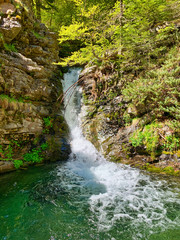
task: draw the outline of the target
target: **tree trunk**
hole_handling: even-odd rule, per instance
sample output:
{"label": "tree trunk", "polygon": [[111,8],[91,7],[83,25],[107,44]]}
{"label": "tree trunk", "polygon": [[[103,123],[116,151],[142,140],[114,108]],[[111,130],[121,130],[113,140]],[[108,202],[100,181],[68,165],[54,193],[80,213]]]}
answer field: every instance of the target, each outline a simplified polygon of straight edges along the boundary
{"label": "tree trunk", "polygon": [[37,19],[41,21],[41,0],[37,0],[35,1],[36,5],[36,13]]}
{"label": "tree trunk", "polygon": [[124,10],[123,0],[120,0],[120,26],[122,26],[122,23]]}
{"label": "tree trunk", "polygon": [[120,13],[119,17],[120,27],[120,44],[118,52],[119,55],[123,54],[122,53],[122,33],[123,21],[124,7],[123,0],[120,0]]}

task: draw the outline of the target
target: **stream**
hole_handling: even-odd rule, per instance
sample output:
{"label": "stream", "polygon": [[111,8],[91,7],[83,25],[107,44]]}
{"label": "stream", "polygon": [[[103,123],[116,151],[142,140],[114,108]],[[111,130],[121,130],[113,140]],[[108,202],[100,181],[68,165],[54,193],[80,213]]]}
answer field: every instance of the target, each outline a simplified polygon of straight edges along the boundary
{"label": "stream", "polygon": [[[90,142],[85,139],[82,133],[79,116],[81,109],[81,89],[77,88],[70,99],[65,100],[66,109],[64,115],[69,126],[71,135],[70,139],[71,149],[71,153],[67,161],[47,164],[43,166],[35,166],[23,171],[18,171],[8,174],[0,176],[0,240],[110,240],[180,240],[180,182],[172,178],[159,176],[154,174],[150,174],[127,166],[106,161]],[[71,85],[77,81],[80,69],[76,68],[72,68],[64,77],[63,84],[64,92]]]}

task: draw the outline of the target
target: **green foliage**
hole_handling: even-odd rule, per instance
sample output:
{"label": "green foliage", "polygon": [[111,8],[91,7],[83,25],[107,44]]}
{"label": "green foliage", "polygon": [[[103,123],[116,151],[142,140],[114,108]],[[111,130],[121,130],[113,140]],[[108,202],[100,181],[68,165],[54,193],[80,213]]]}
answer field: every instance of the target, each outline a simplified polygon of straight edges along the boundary
{"label": "green foliage", "polygon": [[[156,34],[152,29],[156,27],[156,23],[161,24],[165,21],[167,21],[173,17],[173,7],[170,5],[176,1],[172,1],[158,0],[132,1],[124,0],[124,9],[121,9],[120,1],[111,1],[111,4],[105,7],[105,1],[97,1],[92,4],[85,5],[84,1],[75,1],[76,9],[79,14],[72,20],[71,24],[66,25],[61,27],[59,33],[60,39],[60,43],[78,40],[83,43],[81,49],[78,51],[73,52],[71,56],[64,59],[59,63],[63,65],[70,64],[84,64],[90,61],[95,63],[98,61],[111,60],[116,54],[116,59],[120,65],[124,59],[131,61],[133,57],[140,58],[144,55],[144,60],[148,60],[148,56],[158,50],[156,46],[160,39],[166,39],[171,32],[175,31],[173,24],[163,28],[159,31],[157,39],[155,38]],[[124,14],[121,17],[120,14]],[[162,49],[158,51],[164,51]]]}
{"label": "green foliage", "polygon": [[[9,103],[10,102],[18,102],[18,100],[14,98],[4,94],[0,94],[0,99],[2,100],[7,99]],[[19,100],[22,101],[22,99]]]}
{"label": "green foliage", "polygon": [[28,153],[25,154],[23,159],[25,162],[38,163],[42,162],[43,158],[42,153],[44,151],[48,148],[48,144],[47,143],[43,143],[40,147],[32,149],[32,151]]}
{"label": "green foliage", "polygon": [[21,143],[15,140],[11,140],[11,142],[9,145],[5,146],[0,145],[0,159],[4,161],[13,161],[13,163],[16,169],[17,169],[22,166],[24,162],[34,163],[38,163],[42,162],[43,158],[43,154],[42,156],[43,151],[47,150],[48,148],[48,143],[43,143],[40,147],[32,149],[32,151],[28,153],[27,153],[23,156],[23,160],[18,159],[14,159],[14,152],[17,151],[16,148],[18,149],[21,147]]}
{"label": "green foliage", "polygon": [[144,136],[142,131],[141,130],[137,130],[131,135],[130,140],[131,144],[135,147],[137,147],[143,145]]}
{"label": "green foliage", "polygon": [[178,149],[180,145],[180,139],[176,137],[173,135],[169,135],[165,137],[165,141],[163,145],[164,149],[167,151],[172,151],[170,152],[174,151],[178,150]]}
{"label": "green foliage", "polygon": [[21,167],[23,165],[23,161],[21,160],[14,160],[13,163],[14,163],[14,167],[17,169]]}
{"label": "green foliage", "polygon": [[150,113],[153,119],[154,115],[156,119],[167,118],[171,118],[176,120],[180,119],[180,104],[179,100],[180,96],[179,86],[179,82],[180,66],[179,67],[180,55],[177,50],[176,54],[169,53],[167,59],[164,64],[161,68],[150,71],[146,73],[146,78],[139,78],[133,82],[128,84],[123,91],[124,96],[125,96],[127,101],[129,101],[136,107],[138,116],[142,116],[145,113]]}
{"label": "green foliage", "polygon": [[130,140],[131,144],[135,147],[143,147],[153,158],[157,153],[158,155],[159,151],[158,150],[165,152],[169,152],[172,154],[178,150],[180,146],[180,140],[178,136],[174,136],[176,135],[173,133],[170,135],[164,136],[160,133],[163,125],[162,125],[159,123],[154,123],[147,125],[142,129],[138,129],[130,136]]}
{"label": "green foliage", "polygon": [[91,7],[94,5],[99,4],[103,7],[108,8],[113,6],[115,1],[115,0],[110,1],[106,0],[82,0],[84,1],[78,0],[65,0],[67,1],[61,0],[49,0],[51,1],[45,0],[41,0],[41,13],[42,21],[47,24],[46,25],[54,30],[58,30],[60,26],[67,26],[71,24],[74,20],[79,20],[77,19],[81,18],[81,13],[82,9]]}
{"label": "green foliage", "polygon": [[15,44],[10,44],[4,43],[4,47],[6,51],[13,52],[17,52],[17,50],[15,46],[13,45]]}
{"label": "green foliage", "polygon": [[50,128],[54,127],[53,126],[53,122],[51,121],[53,121],[51,117],[47,117],[42,119],[44,120],[45,127]]}
{"label": "green foliage", "polygon": [[43,118],[45,129],[44,128],[43,133],[49,133],[50,130],[53,126],[53,119],[50,117],[45,117],[47,118]]}
{"label": "green foliage", "polygon": [[43,143],[41,146],[42,151],[45,151],[48,147],[48,143],[46,142],[47,143]]}
{"label": "green foliage", "polygon": [[44,39],[44,37],[39,34],[39,33],[34,31],[33,29],[32,31],[33,35],[38,39]]}
{"label": "green foliage", "polygon": [[24,161],[27,162],[38,163],[42,162],[43,159],[41,155],[40,156],[41,150],[39,149],[33,149],[30,153],[26,153],[24,156]]}
{"label": "green foliage", "polygon": [[11,161],[13,158],[13,149],[12,144],[10,144],[6,146],[5,147],[1,145],[0,146],[0,153],[1,159],[7,161]]}
{"label": "green foliage", "polygon": [[155,156],[155,153],[159,145],[159,137],[157,129],[158,125],[157,123],[152,123],[154,124],[146,125],[143,130],[138,129],[132,135],[131,134],[130,141],[134,147],[143,146],[144,146],[147,152],[153,157]]}

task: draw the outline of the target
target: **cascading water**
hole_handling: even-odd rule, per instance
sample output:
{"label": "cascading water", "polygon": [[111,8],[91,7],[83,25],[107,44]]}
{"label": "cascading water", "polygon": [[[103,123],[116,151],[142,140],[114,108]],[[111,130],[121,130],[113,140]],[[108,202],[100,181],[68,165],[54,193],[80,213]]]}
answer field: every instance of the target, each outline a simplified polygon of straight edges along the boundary
{"label": "cascading water", "polygon": [[[176,216],[169,214],[169,207],[175,204],[180,205],[180,200],[177,193],[171,191],[166,185],[165,181],[152,180],[149,176],[142,173],[138,170],[119,164],[112,163],[107,161],[100,155],[92,144],[84,138],[79,123],[80,122],[78,118],[80,109],[81,99],[81,94],[78,87],[68,104],[65,113],[65,117],[71,131],[71,145],[72,153],[67,164],[67,169],[81,179],[81,183],[79,188],[88,187],[92,189],[92,193],[88,200],[91,217],[89,221],[96,225],[99,232],[106,232],[109,239],[147,239],[154,233],[156,233],[180,226],[180,215],[178,211]],[[73,69],[65,75],[64,86],[64,90],[68,89],[70,85],[77,81],[79,70]],[[112,236],[109,232],[113,232]]]}
{"label": "cascading water", "polygon": [[[26,171],[12,173],[8,175],[1,176],[0,181],[0,240],[100,240],[180,240],[180,184],[176,181],[165,179],[163,180],[159,177],[147,174],[127,166],[106,161],[90,142],[84,138],[81,130],[79,117],[81,102],[81,92],[78,87],[70,99],[66,99],[65,117],[70,129],[71,135],[70,141],[72,153],[67,161],[36,167],[30,168]],[[63,83],[64,87],[64,91],[77,80],[80,69],[72,69],[65,75]]]}

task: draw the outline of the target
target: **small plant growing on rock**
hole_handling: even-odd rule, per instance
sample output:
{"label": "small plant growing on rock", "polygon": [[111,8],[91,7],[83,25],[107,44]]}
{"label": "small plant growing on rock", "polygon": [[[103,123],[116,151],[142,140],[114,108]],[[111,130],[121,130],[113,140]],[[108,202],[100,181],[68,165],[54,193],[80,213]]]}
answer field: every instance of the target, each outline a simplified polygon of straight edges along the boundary
{"label": "small plant growing on rock", "polygon": [[17,169],[21,167],[23,165],[23,161],[21,160],[14,160],[13,164],[14,162],[14,167]]}
{"label": "small plant growing on rock", "polygon": [[51,117],[45,117],[47,118],[43,118],[45,126],[51,128],[53,125]]}
{"label": "small plant growing on rock", "polygon": [[157,123],[152,123],[154,124],[146,125],[143,130],[138,129],[131,135],[130,140],[130,141],[134,147],[143,146],[150,155],[151,153],[151,157],[154,158],[156,154],[156,151],[159,145],[159,137],[157,129],[158,125]]}
{"label": "small plant growing on rock", "polygon": [[179,148],[180,144],[179,139],[173,135],[170,135],[165,137],[165,141],[163,145],[166,150],[171,151],[175,151]]}
{"label": "small plant growing on rock", "polygon": [[32,152],[28,153],[27,152],[24,156],[24,160],[25,162],[40,163],[43,159],[40,155],[40,151],[41,153],[40,149],[33,149]]}
{"label": "small plant growing on rock", "polygon": [[42,131],[45,133],[49,133],[49,131],[53,126],[53,119],[50,117],[45,117],[47,118],[43,118],[45,127],[46,128]]}
{"label": "small plant growing on rock", "polygon": [[15,52],[17,52],[17,50],[14,45],[15,44],[10,44],[4,43],[4,47],[6,51]]}
{"label": "small plant growing on rock", "polygon": [[32,34],[38,39],[42,39],[45,38],[38,33],[33,30],[32,29]]}
{"label": "small plant growing on rock", "polygon": [[43,152],[41,151],[45,151],[48,147],[48,144],[47,143],[43,143],[39,148],[36,148],[32,149],[32,151],[28,153],[27,152],[24,156],[24,160],[25,162],[38,163],[42,162],[43,158],[41,153]]}

